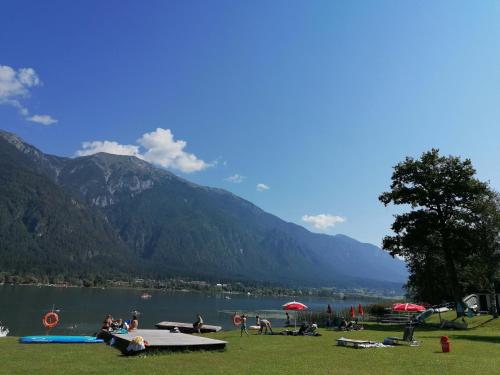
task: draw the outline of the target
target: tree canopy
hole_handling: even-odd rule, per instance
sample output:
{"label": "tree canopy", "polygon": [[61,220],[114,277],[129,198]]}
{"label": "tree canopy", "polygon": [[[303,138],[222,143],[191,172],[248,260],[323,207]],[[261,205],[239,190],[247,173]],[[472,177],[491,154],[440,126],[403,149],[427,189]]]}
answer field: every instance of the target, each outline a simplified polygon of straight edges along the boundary
{"label": "tree canopy", "polygon": [[[392,225],[393,235],[387,236],[383,239],[383,248],[395,256],[403,256],[407,262],[410,273],[407,289],[415,298],[435,303],[445,300],[453,299],[459,303],[465,292],[473,288],[490,288],[494,283],[500,263],[499,248],[499,232],[500,228],[498,194],[491,189],[488,184],[479,180],[475,176],[476,172],[470,160],[452,156],[441,156],[436,148],[423,153],[419,160],[409,157],[394,167],[390,191],[381,194],[379,200],[385,205],[394,204],[408,207],[409,211],[396,215]],[[486,263],[488,267],[479,267]]]}

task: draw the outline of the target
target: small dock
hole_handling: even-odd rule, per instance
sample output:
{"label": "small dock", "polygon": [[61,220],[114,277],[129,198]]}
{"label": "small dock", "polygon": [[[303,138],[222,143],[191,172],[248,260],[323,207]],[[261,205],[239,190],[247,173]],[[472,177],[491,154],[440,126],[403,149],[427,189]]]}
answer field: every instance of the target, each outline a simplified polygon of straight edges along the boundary
{"label": "small dock", "polygon": [[179,333],[171,333],[167,331],[152,329],[141,329],[124,334],[113,334],[113,336],[119,343],[119,348],[125,348],[137,336],[141,336],[149,345],[146,350],[168,350],[173,351],[196,350],[220,350],[225,348],[227,342],[208,338]]}
{"label": "small dock", "polygon": [[[177,327],[181,333],[194,333],[196,332],[193,326],[193,324],[189,323],[163,321],[158,323],[155,325],[158,329],[162,329],[171,330]],[[202,334],[203,333],[213,333],[221,331],[222,327],[213,325],[203,324],[200,330]]]}

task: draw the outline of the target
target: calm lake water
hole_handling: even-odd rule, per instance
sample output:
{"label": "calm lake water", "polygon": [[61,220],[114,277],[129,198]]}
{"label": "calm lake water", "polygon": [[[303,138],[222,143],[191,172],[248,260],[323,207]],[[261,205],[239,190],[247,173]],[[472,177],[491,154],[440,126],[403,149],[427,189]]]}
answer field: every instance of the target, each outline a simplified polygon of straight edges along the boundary
{"label": "calm lake water", "polygon": [[[281,326],[284,321],[284,312],[280,309],[283,304],[294,299],[287,297],[279,297],[231,295],[231,299],[227,299],[221,294],[207,294],[191,292],[177,292],[149,291],[153,298],[145,300],[140,298],[142,291],[136,290],[43,287],[26,286],[0,286],[0,322],[10,330],[10,334],[15,336],[45,334],[41,321],[42,316],[54,306],[59,309],[60,323],[50,334],[93,334],[98,330],[105,314],[110,313],[115,318],[129,319],[133,310],[139,311],[140,328],[154,328],[154,324],[161,321],[194,322],[197,311],[201,313],[206,323],[220,325],[225,329],[233,329],[231,317],[235,312],[245,312],[253,316],[258,313],[266,317],[276,326]],[[336,311],[363,302],[358,300],[338,300],[316,297],[302,297],[296,299],[306,304],[314,311],[325,311],[329,302]]]}

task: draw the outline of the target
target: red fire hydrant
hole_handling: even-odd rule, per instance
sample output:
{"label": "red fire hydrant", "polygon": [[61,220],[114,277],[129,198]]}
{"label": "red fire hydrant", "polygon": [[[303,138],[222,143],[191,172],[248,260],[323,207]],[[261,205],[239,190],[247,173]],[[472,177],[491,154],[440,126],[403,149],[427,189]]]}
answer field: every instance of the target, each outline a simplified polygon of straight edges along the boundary
{"label": "red fire hydrant", "polygon": [[440,340],[442,349],[442,352],[445,353],[450,352],[451,348],[451,344],[449,341],[449,340],[448,336],[442,336]]}

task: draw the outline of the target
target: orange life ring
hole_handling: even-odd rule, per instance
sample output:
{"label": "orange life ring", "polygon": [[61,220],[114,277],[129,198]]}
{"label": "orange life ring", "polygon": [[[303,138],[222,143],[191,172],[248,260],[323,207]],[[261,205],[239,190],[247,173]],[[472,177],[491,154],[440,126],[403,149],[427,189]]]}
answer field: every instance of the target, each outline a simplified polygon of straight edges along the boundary
{"label": "orange life ring", "polygon": [[239,326],[242,322],[242,319],[240,315],[235,314],[233,317],[233,323],[235,326]]}
{"label": "orange life ring", "polygon": [[48,312],[42,319],[42,321],[43,325],[47,328],[54,328],[59,322],[59,316],[54,312]]}

